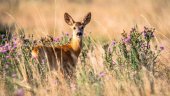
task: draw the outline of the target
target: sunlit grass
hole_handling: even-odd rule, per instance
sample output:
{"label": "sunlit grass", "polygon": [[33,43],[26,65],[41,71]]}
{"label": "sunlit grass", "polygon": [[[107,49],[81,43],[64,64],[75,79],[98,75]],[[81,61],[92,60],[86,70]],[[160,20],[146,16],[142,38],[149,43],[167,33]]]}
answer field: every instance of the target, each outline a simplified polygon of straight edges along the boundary
{"label": "sunlit grass", "polygon": [[[76,2],[79,0],[73,0],[74,2],[70,3],[71,0],[28,1],[24,1],[18,0],[18,3],[12,0],[5,3],[0,0],[0,78],[0,95],[3,96],[13,95],[24,96],[22,95],[29,96],[33,95],[40,96],[83,96],[148,96],[152,95],[159,96],[168,96],[170,93],[170,80],[170,64],[169,56],[170,58],[169,35],[170,20],[169,13],[170,5],[168,0],[131,0],[133,1],[125,0],[121,1],[115,0],[83,0],[80,2]],[[92,20],[85,30],[85,35],[83,41],[83,48],[78,61],[75,75],[77,78],[71,81],[63,79],[63,74],[59,71],[49,71],[48,64],[45,59],[42,65],[34,58],[31,57],[31,51],[32,47],[35,43],[39,44],[52,45],[50,44],[61,45],[67,43],[71,37],[71,32],[66,24],[65,25],[63,14],[66,12],[70,13],[73,17],[81,20],[83,14],[90,11],[92,12]],[[13,34],[6,35],[6,32],[12,32]],[[139,25],[131,29],[135,24]],[[142,27],[144,26],[150,26],[148,27]]]}

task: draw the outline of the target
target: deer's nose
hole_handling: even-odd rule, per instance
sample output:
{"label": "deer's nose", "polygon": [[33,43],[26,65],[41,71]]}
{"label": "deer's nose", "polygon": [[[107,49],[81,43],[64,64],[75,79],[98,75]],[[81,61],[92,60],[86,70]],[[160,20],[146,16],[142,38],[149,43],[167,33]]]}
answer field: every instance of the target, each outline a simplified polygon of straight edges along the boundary
{"label": "deer's nose", "polygon": [[77,35],[78,36],[82,36],[82,32],[77,32],[76,36]]}

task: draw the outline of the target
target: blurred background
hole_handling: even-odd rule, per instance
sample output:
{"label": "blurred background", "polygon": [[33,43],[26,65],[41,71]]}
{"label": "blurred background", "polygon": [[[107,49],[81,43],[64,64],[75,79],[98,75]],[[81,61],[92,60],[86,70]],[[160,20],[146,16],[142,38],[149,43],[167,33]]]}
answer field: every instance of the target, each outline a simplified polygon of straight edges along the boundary
{"label": "blurred background", "polygon": [[[160,42],[169,41],[170,34],[169,30],[170,26],[170,0],[0,0],[0,22],[1,28],[5,25],[17,24],[18,28],[24,30],[26,34],[34,34],[37,39],[42,36],[51,35],[57,36],[63,32],[67,32],[71,35],[71,30],[64,20],[64,13],[67,12],[76,20],[74,21],[79,21],[83,19],[84,15],[86,15],[88,11],[92,12],[92,20],[90,24],[85,28],[87,35],[90,31],[93,37],[98,40],[105,41],[116,39],[120,39],[120,36],[124,29],[127,33],[133,26],[138,25],[139,29],[143,29],[144,26],[152,27],[156,27],[156,34],[158,41]],[[160,41],[159,40],[164,40]]]}

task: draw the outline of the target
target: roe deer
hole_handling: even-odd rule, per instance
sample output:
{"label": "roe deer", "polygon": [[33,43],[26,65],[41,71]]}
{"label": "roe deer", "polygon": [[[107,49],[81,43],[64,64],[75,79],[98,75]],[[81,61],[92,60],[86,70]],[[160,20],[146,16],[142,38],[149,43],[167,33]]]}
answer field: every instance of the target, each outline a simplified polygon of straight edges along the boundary
{"label": "roe deer", "polygon": [[[65,74],[63,75],[69,76],[73,75],[75,69],[79,54],[80,54],[82,47],[82,39],[84,31],[85,26],[90,22],[91,18],[91,13],[89,12],[84,18],[81,22],[75,22],[71,16],[67,13],[64,14],[64,18],[66,23],[72,28],[73,32],[72,37],[69,43],[65,45],[57,46],[47,46],[43,45],[41,46],[37,46],[33,47],[32,54],[33,57],[37,57],[39,61],[40,61],[46,57],[49,63],[50,69],[57,69],[58,67],[57,65],[61,66],[60,67],[61,72]],[[59,63],[61,64],[56,64]]]}

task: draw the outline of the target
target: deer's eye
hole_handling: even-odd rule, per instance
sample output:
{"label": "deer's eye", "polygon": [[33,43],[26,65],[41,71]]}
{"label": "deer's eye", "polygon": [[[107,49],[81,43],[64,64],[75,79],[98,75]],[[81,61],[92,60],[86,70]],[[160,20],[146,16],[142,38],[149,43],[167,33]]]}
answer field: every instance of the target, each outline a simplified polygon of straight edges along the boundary
{"label": "deer's eye", "polygon": [[85,28],[83,27],[82,25],[81,29]]}
{"label": "deer's eye", "polygon": [[77,27],[73,27],[74,31],[76,28]]}

